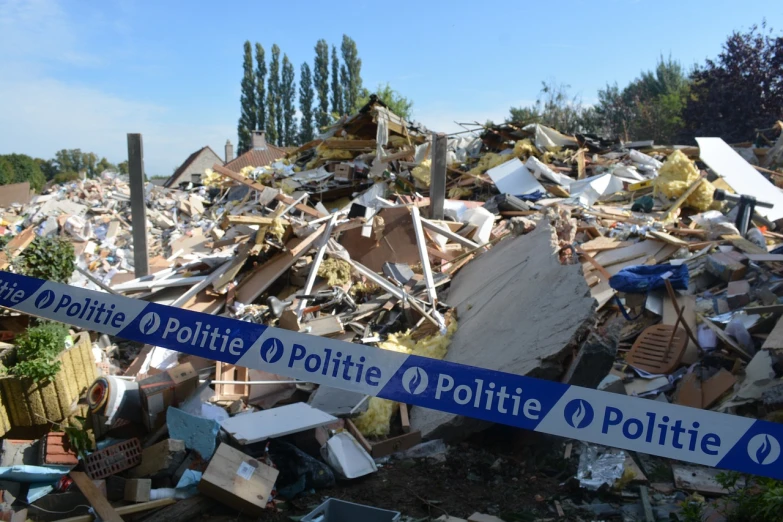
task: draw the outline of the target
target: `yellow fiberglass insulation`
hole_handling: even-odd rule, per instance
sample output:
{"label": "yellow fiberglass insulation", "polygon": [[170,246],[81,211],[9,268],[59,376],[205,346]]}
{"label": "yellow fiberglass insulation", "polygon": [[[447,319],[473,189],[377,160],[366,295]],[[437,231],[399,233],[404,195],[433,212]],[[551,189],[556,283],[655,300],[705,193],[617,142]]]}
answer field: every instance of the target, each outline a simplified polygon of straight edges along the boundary
{"label": "yellow fiberglass insulation", "polygon": [[488,153],[481,157],[478,164],[472,169],[468,173],[475,176],[479,175],[490,169],[516,157],[512,154],[508,154],[502,155],[494,153]]}
{"label": "yellow fiberglass insulation", "polygon": [[[688,159],[686,155],[679,150],[675,150],[667,159],[659,171],[658,176],[654,182],[655,194],[662,194],[667,198],[674,200],[683,194],[699,177],[700,173],[694,162]],[[715,188],[711,183],[705,180],[685,201],[684,205],[700,211],[708,210],[713,202],[713,195]]]}
{"label": "yellow fiberglass insulation", "polygon": [[531,156],[539,157],[540,155],[538,151],[530,139],[525,139],[523,140],[519,140],[515,143],[513,151],[513,156],[525,160]]}
{"label": "yellow fiberglass insulation", "polygon": [[[390,334],[387,341],[377,344],[381,349],[439,359],[444,359],[453,335],[457,329],[457,322],[453,317],[449,322],[445,335],[435,334],[415,341],[414,336],[410,330],[404,333]],[[367,411],[355,419],[354,423],[362,434],[366,436],[384,436],[389,434],[391,418],[398,406],[396,402],[373,397],[369,401]]]}
{"label": "yellow fiberglass insulation", "polygon": [[221,185],[225,177],[215,172],[210,168],[205,169],[205,170],[201,180],[202,184],[209,187],[216,187]]}
{"label": "yellow fiberglass insulation", "polygon": [[473,191],[470,187],[454,187],[449,190],[448,195],[448,199],[459,199],[462,197],[466,197],[472,195]]}
{"label": "yellow fiberglass insulation", "polygon": [[275,218],[270,225],[264,225],[260,226],[257,235],[257,244],[263,241],[263,238],[268,234],[272,235],[279,241],[281,241],[286,230],[283,224],[280,219]]}
{"label": "yellow fiberglass insulation", "polygon": [[305,170],[313,170],[321,160],[349,160],[353,159],[354,155],[351,151],[338,149],[327,149],[319,145],[316,149],[316,155],[305,166]]}
{"label": "yellow fiberglass insulation", "polygon": [[322,261],[317,273],[318,276],[324,278],[329,286],[334,286],[341,285],[351,282],[351,277],[352,269],[350,264],[344,260],[333,258],[329,258]]}
{"label": "yellow fiberglass insulation", "polygon": [[429,187],[431,180],[431,159],[425,159],[416,167],[411,171],[412,177],[423,185]]}

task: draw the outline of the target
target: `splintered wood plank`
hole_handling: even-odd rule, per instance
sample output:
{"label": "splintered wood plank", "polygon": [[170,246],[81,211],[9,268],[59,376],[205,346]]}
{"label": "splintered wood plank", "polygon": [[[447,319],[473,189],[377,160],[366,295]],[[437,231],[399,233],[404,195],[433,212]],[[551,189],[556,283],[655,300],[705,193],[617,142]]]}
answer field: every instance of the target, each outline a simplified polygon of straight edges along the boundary
{"label": "splintered wood plank", "polygon": [[[240,174],[224,167],[218,164],[213,164],[213,171],[221,175],[257,191],[262,192],[266,189],[271,188],[259,183],[255,182],[246,178]],[[318,210],[300,203],[295,206],[295,208],[313,217],[324,217]],[[284,194],[278,193],[275,197],[275,199],[289,205],[296,201],[291,197]]]}
{"label": "splintered wood plank", "polygon": [[590,292],[592,297],[595,298],[598,303],[597,309],[600,309],[608,303],[612,299],[615,294],[615,292],[609,284],[608,280],[605,280],[591,288]]}
{"label": "splintered wood plank", "polygon": [[[20,233],[12,239],[8,243],[3,251],[0,251],[0,269],[4,269],[7,268],[11,261],[29,246],[34,240],[36,236],[35,231],[35,227],[31,226]],[[10,253],[10,259],[6,253],[6,252]]]}
{"label": "splintered wood plank", "polygon": [[634,244],[628,247],[602,252],[595,256],[596,261],[606,268],[615,264],[645,256],[653,256],[666,244],[656,240],[646,240]]}
{"label": "splintered wood plank", "polygon": [[667,244],[662,247],[661,250],[651,257],[652,264],[660,264],[666,262],[681,248],[676,245]]}
{"label": "splintered wood plank", "polygon": [[287,252],[282,252],[272,258],[245,278],[237,287],[236,299],[243,303],[251,303],[289,269],[296,261],[300,257],[310,249],[326,228],[323,226],[299,243],[297,238],[291,240],[286,244]]}
{"label": "splintered wood plank", "polygon": [[[696,302],[695,296],[689,295],[677,296],[677,303],[682,311],[683,321],[690,327],[693,332],[697,331],[695,306]],[[663,298],[662,324],[673,326],[676,322],[677,318],[673,302],[666,293]],[[689,336],[687,346],[682,361],[685,364],[689,365],[698,361],[698,348]]]}
{"label": "splintered wood plank", "polygon": [[711,320],[705,318],[697,314],[697,318],[701,319],[703,324],[704,324],[713,331],[720,340],[733,351],[740,356],[746,361],[749,361],[753,358],[746,352],[730,337],[718,326],[714,324]]}
{"label": "splintered wood plank", "polygon": [[651,236],[668,244],[673,245],[680,247],[688,247],[689,243],[683,240],[661,231],[650,230],[648,233]]}
{"label": "splintered wood plank", "polygon": [[108,522],[123,522],[122,518],[103,495],[90,478],[84,472],[70,472],[71,477],[79,489],[89,502],[103,521]]}
{"label": "splintered wood plank", "polygon": [[769,254],[768,250],[757,245],[738,235],[723,235],[722,238],[730,242],[735,247],[747,254]]}
{"label": "splintered wood plank", "polygon": [[621,241],[616,238],[611,238],[603,236],[600,236],[596,238],[586,242],[580,245],[583,250],[589,253],[627,247],[633,245],[634,243],[627,241]]}

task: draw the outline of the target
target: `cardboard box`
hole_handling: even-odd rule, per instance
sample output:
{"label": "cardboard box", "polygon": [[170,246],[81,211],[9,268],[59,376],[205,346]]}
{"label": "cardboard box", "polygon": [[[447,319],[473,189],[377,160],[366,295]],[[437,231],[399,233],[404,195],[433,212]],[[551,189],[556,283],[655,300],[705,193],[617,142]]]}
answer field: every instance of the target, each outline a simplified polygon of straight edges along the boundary
{"label": "cardboard box", "polygon": [[278,475],[277,470],[225,444],[220,444],[201,479],[197,487],[201,493],[244,513],[258,516],[263,512]]}
{"label": "cardboard box", "polygon": [[354,167],[348,164],[340,163],[335,166],[334,171],[334,179],[337,181],[349,182],[353,180],[354,174]]}
{"label": "cardboard box", "polygon": [[147,378],[139,382],[139,389],[144,425],[151,431],[158,429],[166,422],[166,411],[169,406],[177,406],[189,396],[198,386],[198,374],[191,363],[185,363],[159,374]]}

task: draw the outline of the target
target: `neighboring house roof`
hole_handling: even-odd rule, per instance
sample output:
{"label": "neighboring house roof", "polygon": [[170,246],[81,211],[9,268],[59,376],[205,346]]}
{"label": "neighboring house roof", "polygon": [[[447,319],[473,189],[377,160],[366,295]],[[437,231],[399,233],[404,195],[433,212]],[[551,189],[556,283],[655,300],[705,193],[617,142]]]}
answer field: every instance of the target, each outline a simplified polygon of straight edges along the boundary
{"label": "neighboring house roof", "polygon": [[239,172],[243,168],[247,166],[258,167],[269,165],[287,154],[293,148],[287,148],[266,144],[265,148],[261,149],[259,148],[251,149],[223,166],[235,172]]}
{"label": "neighboring house roof", "polygon": [[29,181],[19,183],[3,185],[0,191],[0,207],[4,208],[9,207],[13,204],[16,203],[24,205],[30,202],[32,194]]}
{"label": "neighboring house roof", "polygon": [[148,181],[154,185],[159,186],[165,186],[165,184],[168,180],[169,179],[159,178],[153,178]]}
{"label": "neighboring house roof", "polygon": [[205,146],[191,154],[183,163],[163,184],[164,187],[170,187],[176,183],[178,179],[190,166],[199,156],[203,151],[208,150],[217,157],[220,158],[209,146]]}

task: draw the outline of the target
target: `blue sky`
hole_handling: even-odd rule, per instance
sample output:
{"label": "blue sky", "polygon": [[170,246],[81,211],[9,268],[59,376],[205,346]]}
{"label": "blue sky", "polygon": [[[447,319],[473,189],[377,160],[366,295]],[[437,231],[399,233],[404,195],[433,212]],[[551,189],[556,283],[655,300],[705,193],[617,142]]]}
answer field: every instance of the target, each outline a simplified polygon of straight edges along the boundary
{"label": "blue sky", "polygon": [[222,156],[226,138],[236,143],[243,42],[248,39],[269,49],[276,42],[298,68],[304,60],[312,64],[314,43],[321,37],[338,46],[344,32],[357,41],[365,87],[387,82],[414,101],[414,118],[436,131],[459,130],[454,121],[502,120],[510,106],[534,102],[543,79],[567,84],[589,104],[596,100],[596,91],[610,81],[622,85],[654,66],[659,55],[672,55],[687,67],[716,55],[729,32],[766,20],[770,26],[783,31],[783,10],[779,0],[740,2],[718,0],[642,1],[479,2],[475,1],[423,2],[366,2],[172,1],[0,0],[0,153],[18,152],[49,159],[61,148],[82,148],[118,162],[126,158],[126,132],[140,132],[144,135],[145,163],[148,174],[168,175],[193,151],[208,144]]}

